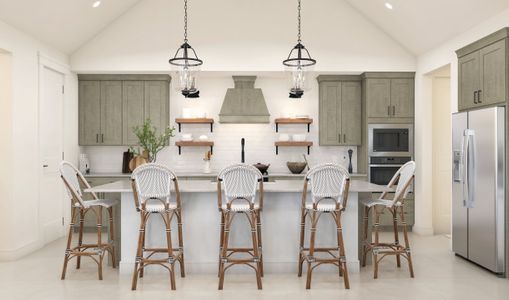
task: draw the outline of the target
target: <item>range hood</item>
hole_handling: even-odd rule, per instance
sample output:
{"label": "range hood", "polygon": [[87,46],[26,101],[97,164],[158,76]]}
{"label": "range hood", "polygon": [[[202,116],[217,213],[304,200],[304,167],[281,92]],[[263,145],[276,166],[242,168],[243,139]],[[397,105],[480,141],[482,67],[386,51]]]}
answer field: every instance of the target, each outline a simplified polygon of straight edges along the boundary
{"label": "range hood", "polygon": [[244,124],[261,123],[269,123],[270,115],[261,89],[253,87],[257,76],[233,76],[234,88],[229,88],[226,93],[219,115],[219,123],[240,123]]}

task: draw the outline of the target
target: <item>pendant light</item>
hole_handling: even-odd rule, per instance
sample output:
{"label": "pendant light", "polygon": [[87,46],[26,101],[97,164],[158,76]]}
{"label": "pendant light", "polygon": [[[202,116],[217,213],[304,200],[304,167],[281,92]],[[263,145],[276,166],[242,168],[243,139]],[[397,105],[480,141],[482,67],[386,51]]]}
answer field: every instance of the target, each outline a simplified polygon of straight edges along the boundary
{"label": "pendant light", "polygon": [[199,91],[196,87],[196,72],[198,71],[198,67],[202,65],[203,61],[199,59],[195,51],[188,42],[187,33],[187,0],[184,0],[184,42],[177,50],[173,58],[169,59],[169,63],[177,68],[179,84],[178,88],[186,98],[199,98]]}
{"label": "pendant light", "polygon": [[283,62],[283,63],[291,73],[291,84],[289,96],[291,98],[301,98],[304,93],[304,88],[306,77],[306,72],[308,68],[316,64],[316,60],[310,57],[309,52],[301,42],[301,0],[298,0],[298,35],[297,44],[293,47],[288,56]]}

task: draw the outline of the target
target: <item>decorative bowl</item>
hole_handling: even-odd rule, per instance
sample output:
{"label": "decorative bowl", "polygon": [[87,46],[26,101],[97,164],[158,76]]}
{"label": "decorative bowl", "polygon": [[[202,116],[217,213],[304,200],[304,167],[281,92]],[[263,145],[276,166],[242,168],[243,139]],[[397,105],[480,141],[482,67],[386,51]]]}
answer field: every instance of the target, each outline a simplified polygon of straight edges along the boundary
{"label": "decorative bowl", "polygon": [[295,134],[292,136],[292,140],[297,142],[301,142],[306,140],[306,134]]}
{"label": "decorative bowl", "polygon": [[306,162],[287,162],[287,166],[291,173],[296,174],[300,174],[306,168],[307,164]]}

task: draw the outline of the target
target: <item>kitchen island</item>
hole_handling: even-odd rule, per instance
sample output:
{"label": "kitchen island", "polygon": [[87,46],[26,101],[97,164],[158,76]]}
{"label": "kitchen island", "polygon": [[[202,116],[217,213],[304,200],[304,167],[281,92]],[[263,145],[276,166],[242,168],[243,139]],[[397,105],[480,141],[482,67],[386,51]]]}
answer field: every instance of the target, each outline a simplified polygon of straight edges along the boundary
{"label": "kitchen island", "polygon": [[[300,210],[303,182],[299,180],[278,180],[264,183],[264,203],[262,215],[262,235],[264,262],[264,269],[268,272],[296,272],[299,248]],[[179,180],[183,211],[183,232],[186,270],[191,273],[211,273],[218,271],[220,215],[217,206],[217,183],[209,180]],[[121,193],[121,203],[120,216],[120,273],[127,274],[132,273],[136,252],[140,217],[135,208],[130,180],[124,179],[112,183],[94,187],[88,190],[98,193]],[[371,193],[383,192],[388,188],[364,181],[352,180],[350,187],[346,211],[343,216],[343,228],[348,266],[350,271],[359,272],[359,247],[360,243],[359,226],[359,208],[358,201],[363,197],[371,197]],[[330,218],[325,216],[319,221],[316,241],[317,245],[336,245],[335,226]],[[161,218],[155,217],[148,223],[146,242],[148,246],[165,246],[164,227]],[[231,245],[249,246],[250,242],[249,230],[244,218],[237,218],[230,234]],[[174,225],[173,237],[176,238],[176,225]]]}

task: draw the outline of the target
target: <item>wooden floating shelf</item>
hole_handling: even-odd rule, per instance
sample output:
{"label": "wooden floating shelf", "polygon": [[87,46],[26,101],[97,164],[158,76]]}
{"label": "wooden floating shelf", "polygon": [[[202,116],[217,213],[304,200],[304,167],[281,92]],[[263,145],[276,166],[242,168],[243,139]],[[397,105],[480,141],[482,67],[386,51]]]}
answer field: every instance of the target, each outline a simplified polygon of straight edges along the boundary
{"label": "wooden floating shelf", "polygon": [[313,146],[313,142],[311,141],[277,141],[275,142],[276,150],[276,155],[278,155],[278,148],[281,147],[307,147],[308,151],[308,156],[310,153],[310,147]]}
{"label": "wooden floating shelf", "polygon": [[181,155],[181,147],[210,147],[210,150],[212,154],[213,152],[214,141],[178,141],[174,144],[179,147],[179,155]]}
{"label": "wooden floating shelf", "polygon": [[275,119],[276,128],[276,132],[278,132],[279,126],[279,124],[306,124],[307,126],[308,132],[310,132],[310,124],[314,123],[313,122],[313,119],[309,118],[279,118]]}
{"label": "wooden floating shelf", "polygon": [[184,124],[210,124],[210,131],[213,132],[213,129],[214,119],[210,118],[176,118],[175,121],[178,125],[179,129],[179,132],[181,132],[181,125]]}

